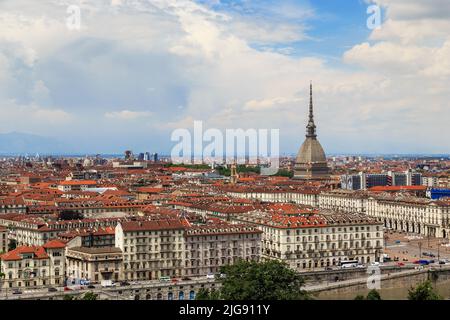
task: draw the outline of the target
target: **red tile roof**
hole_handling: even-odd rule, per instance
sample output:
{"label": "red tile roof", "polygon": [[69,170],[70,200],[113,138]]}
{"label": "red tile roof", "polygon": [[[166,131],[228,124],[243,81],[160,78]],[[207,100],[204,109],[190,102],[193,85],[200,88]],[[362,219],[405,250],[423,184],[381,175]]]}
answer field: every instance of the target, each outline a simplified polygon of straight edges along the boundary
{"label": "red tile roof", "polygon": [[184,219],[174,219],[172,220],[166,219],[162,220],[144,221],[127,221],[121,223],[122,228],[125,232],[140,231],[161,230],[165,230],[184,229],[189,223]]}
{"label": "red tile roof", "polygon": [[97,185],[97,182],[93,180],[67,180],[59,182],[59,185]]}
{"label": "red tile roof", "polygon": [[44,248],[45,247],[29,246],[20,246],[15,249],[8,252],[0,256],[0,259],[4,261],[9,261],[20,260],[22,259],[21,255],[24,254],[29,253],[33,253],[35,259],[46,259],[49,257],[48,256]]}
{"label": "red tile roof", "polygon": [[65,248],[66,244],[63,241],[55,239],[56,240],[51,240],[44,244],[43,247],[46,249],[52,249]]}

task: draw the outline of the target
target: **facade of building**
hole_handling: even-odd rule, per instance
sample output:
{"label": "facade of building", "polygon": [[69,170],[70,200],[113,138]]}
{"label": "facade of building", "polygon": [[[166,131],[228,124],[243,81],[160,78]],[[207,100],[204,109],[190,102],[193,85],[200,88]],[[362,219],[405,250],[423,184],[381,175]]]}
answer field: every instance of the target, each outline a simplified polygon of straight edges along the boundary
{"label": "facade of building", "polygon": [[310,216],[296,216],[270,215],[265,212],[255,212],[234,217],[236,222],[251,224],[263,231],[262,240],[262,260],[275,259],[286,262],[290,267],[299,271],[310,271],[316,269],[321,269],[331,266],[339,266],[341,261],[357,260],[361,263],[369,263],[379,259],[383,245],[383,224],[363,214],[339,214],[326,211],[322,211],[327,213]]}
{"label": "facade of building", "polygon": [[369,189],[373,187],[380,186],[417,186],[422,184],[422,174],[409,170],[404,172],[394,172],[390,171],[386,173],[380,173],[378,174],[361,172],[357,174],[343,175],[341,177],[341,188],[349,190],[364,190]]}
{"label": "facade of building", "polygon": [[183,275],[183,271],[184,237],[184,229],[188,222],[183,219],[144,221],[133,221],[121,222],[116,226],[115,239],[115,246],[121,249],[123,253],[124,260],[123,272],[125,280],[148,280],[157,279],[163,276],[175,277]]}
{"label": "facade of building", "polygon": [[427,236],[448,238],[450,230],[450,207],[448,203],[415,197],[400,196],[396,197],[370,197],[367,202],[367,215],[371,216],[383,223],[386,228],[404,232],[421,234]]}
{"label": "facade of building", "polygon": [[337,212],[356,213],[365,213],[366,211],[368,194],[366,193],[339,189],[323,193],[318,196],[318,207],[322,209],[327,209],[332,210]]}
{"label": "facade of building", "polygon": [[88,280],[89,282],[100,283],[105,280],[120,281],[123,277],[122,273],[123,265],[123,255],[121,249],[116,247],[73,247],[67,248],[66,255],[66,264],[68,283],[75,284],[80,284],[81,281]]}
{"label": "facade of building", "polygon": [[5,276],[2,282],[2,288],[6,289],[29,288],[36,288],[50,286],[60,286],[64,285],[65,275],[65,244],[58,240],[52,240],[41,246],[20,246],[0,256],[0,263],[2,272]]}
{"label": "facade of building", "polygon": [[248,225],[220,225],[214,225],[198,226],[187,228],[185,235],[185,268],[184,273],[188,276],[198,276],[205,275],[209,273],[218,273],[221,266],[233,264],[240,259],[248,261],[258,261],[261,253],[261,231]]}

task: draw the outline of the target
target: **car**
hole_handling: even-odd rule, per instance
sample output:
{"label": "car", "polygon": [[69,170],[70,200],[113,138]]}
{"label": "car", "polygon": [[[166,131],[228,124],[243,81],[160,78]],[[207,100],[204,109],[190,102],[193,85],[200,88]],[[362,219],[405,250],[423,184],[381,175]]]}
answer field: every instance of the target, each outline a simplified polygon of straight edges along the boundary
{"label": "car", "polygon": [[325,270],[330,271],[334,269],[331,267],[326,267]]}
{"label": "car", "polygon": [[432,253],[430,253],[429,256],[432,257],[436,257],[436,255]]}
{"label": "car", "polygon": [[176,278],[172,278],[171,281],[172,283],[176,283],[180,280]]}
{"label": "car", "polygon": [[380,266],[380,262],[373,262],[372,261],[371,266]]}
{"label": "car", "polygon": [[131,284],[129,282],[125,281],[121,281],[120,284],[120,286],[128,286]]}
{"label": "car", "polygon": [[406,265],[402,262],[398,262],[397,265],[397,266],[401,267]]}
{"label": "car", "polygon": [[212,273],[208,273],[206,276],[207,279],[215,279],[215,275]]}
{"label": "car", "polygon": [[68,287],[64,287],[64,291],[71,291],[73,290]]}
{"label": "car", "polygon": [[220,273],[220,278],[226,278],[226,274],[224,273]]}
{"label": "car", "polygon": [[48,290],[48,292],[57,292],[58,290],[57,289],[53,287],[49,287]]}
{"label": "car", "polygon": [[426,252],[423,252],[422,255],[425,256],[430,256],[430,253]]}
{"label": "car", "polygon": [[182,279],[183,281],[187,281],[192,280],[191,278],[187,277],[183,277]]}
{"label": "car", "polygon": [[90,284],[90,285],[87,286],[87,288],[91,289],[95,289],[96,288],[95,285]]}
{"label": "car", "polygon": [[22,291],[18,289],[14,289],[12,293],[15,294],[22,294]]}

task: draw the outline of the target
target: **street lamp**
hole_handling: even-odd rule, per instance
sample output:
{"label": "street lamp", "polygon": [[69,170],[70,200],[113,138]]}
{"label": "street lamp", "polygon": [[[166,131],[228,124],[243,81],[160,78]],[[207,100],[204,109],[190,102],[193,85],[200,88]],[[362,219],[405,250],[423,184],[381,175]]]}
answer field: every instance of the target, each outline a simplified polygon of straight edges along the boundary
{"label": "street lamp", "polygon": [[418,242],[419,250],[419,258],[423,257],[422,256],[421,250],[422,246],[422,242],[420,241]]}

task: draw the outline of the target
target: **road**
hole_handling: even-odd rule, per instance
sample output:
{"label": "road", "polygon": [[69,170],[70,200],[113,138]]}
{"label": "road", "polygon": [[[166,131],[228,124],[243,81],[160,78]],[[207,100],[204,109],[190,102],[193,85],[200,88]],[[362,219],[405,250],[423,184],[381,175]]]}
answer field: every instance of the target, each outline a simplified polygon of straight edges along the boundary
{"label": "road", "polygon": [[205,283],[214,282],[214,279],[208,279],[204,277],[191,277],[190,280],[182,280],[163,282],[158,280],[136,281],[129,282],[129,285],[120,286],[119,284],[112,287],[103,287],[99,284],[94,285],[96,288],[87,288],[87,286],[72,286],[73,290],[64,291],[64,287],[55,287],[56,292],[49,292],[47,288],[21,290],[22,294],[13,294],[13,290],[9,289],[6,291],[4,288],[0,293],[0,300],[5,299],[18,299],[16,298],[24,299],[24,298],[60,296],[64,292],[71,295],[80,295],[87,292],[102,293],[116,298],[120,298],[118,294],[114,293],[120,290],[130,290],[143,289],[151,287],[178,285],[189,285],[199,283]]}
{"label": "road", "polygon": [[[450,259],[450,248],[442,245],[448,239],[423,237],[420,239],[409,238],[408,234],[403,234],[390,232],[386,234],[387,238],[385,252],[392,257],[390,258],[399,257],[399,261],[407,261],[412,262],[421,258],[424,259],[432,259],[436,260],[441,259]],[[431,253],[436,257],[429,257],[429,255],[424,255],[424,253]],[[417,235],[413,236],[417,238]]]}

